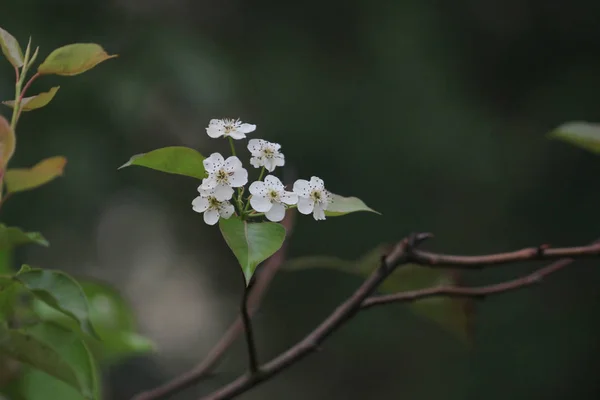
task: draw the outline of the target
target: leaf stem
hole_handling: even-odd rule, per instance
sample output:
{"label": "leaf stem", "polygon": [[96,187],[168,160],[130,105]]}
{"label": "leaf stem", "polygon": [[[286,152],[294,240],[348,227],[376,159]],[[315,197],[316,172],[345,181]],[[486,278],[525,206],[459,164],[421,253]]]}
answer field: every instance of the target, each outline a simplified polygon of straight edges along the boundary
{"label": "leaf stem", "polygon": [[246,287],[246,281],[244,281],[245,285],[244,292],[240,308],[242,322],[243,322],[244,329],[248,352],[249,362],[249,368],[251,376],[256,375],[259,371],[259,367],[257,353],[252,324],[248,308],[248,299],[250,291],[253,286],[254,281],[252,278]]}
{"label": "leaf stem", "polygon": [[237,156],[236,155],[233,139],[230,137],[228,137],[230,145],[231,151],[233,156]]}

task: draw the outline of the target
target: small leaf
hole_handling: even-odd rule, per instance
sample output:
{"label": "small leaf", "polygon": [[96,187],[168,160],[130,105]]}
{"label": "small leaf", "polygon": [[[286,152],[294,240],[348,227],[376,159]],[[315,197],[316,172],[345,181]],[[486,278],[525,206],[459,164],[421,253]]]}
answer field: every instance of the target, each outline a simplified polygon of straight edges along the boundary
{"label": "small leaf", "polygon": [[[58,85],[57,87],[53,87],[47,92],[43,92],[37,95],[23,98],[21,102],[21,107],[19,108],[23,111],[30,111],[41,108],[47,105],[53,99],[60,87]],[[14,109],[14,99],[9,101],[3,101],[2,103]]]}
{"label": "small leaf", "polygon": [[72,332],[52,323],[43,323],[19,330],[9,330],[5,328],[0,328],[0,351],[53,377],[68,384],[79,391],[85,399],[94,400],[100,400],[100,392],[98,371],[92,356],[82,339]]}
{"label": "small leaf", "polygon": [[64,46],[57,49],[50,53],[50,54],[38,68],[38,73],[43,74],[54,74],[64,76],[75,76],[91,69],[100,63],[111,58],[117,57],[119,55],[108,55],[100,45],[91,43],[77,43]]}
{"label": "small leaf", "polygon": [[193,149],[185,147],[174,146],[158,149],[150,152],[132,156],[130,160],[119,168],[119,169],[134,165],[141,166],[168,173],[183,175],[199,179],[205,178],[205,171],[203,163],[204,158],[200,153]]}
{"label": "small leaf", "polygon": [[[468,308],[471,300],[445,297],[436,297],[416,301],[406,304],[415,314],[435,323],[465,341],[470,339]],[[381,256],[385,250],[385,246],[379,246],[356,261],[351,261],[329,256],[319,256],[301,257],[287,261],[281,268],[287,271],[297,271],[306,269],[319,268],[333,269],[338,271],[363,277],[367,276],[380,265]],[[400,267],[384,281],[379,290],[384,293],[395,293],[442,285],[454,285],[455,281],[452,272],[424,267],[411,264]]]}
{"label": "small leaf", "polygon": [[96,333],[90,320],[90,309],[84,292],[80,285],[72,278],[64,272],[52,270],[31,268],[25,266],[14,278],[35,295],[40,300],[44,302],[51,307],[74,319],[78,323],[81,330],[93,337],[98,338],[98,334]]}
{"label": "small leaf", "polygon": [[16,138],[14,132],[10,126],[9,122],[2,116],[0,114],[0,169],[2,169],[7,165],[13,154],[15,149],[16,143]]}
{"label": "small leaf", "polygon": [[16,68],[22,67],[24,63],[22,50],[17,40],[9,33],[1,28],[0,29],[0,46],[4,55],[12,65]]}
{"label": "small leaf", "polygon": [[258,264],[265,260],[276,252],[282,245],[284,241],[286,233],[285,229],[281,224],[270,222],[251,223],[244,221],[237,217],[232,217],[228,219],[220,219],[219,225],[223,236],[226,242],[233,252],[240,264],[245,277],[248,284]]}
{"label": "small leaf", "polygon": [[595,153],[600,153],[600,124],[588,123],[586,122],[577,121],[565,123],[548,134],[549,138],[562,140]]}
{"label": "small leaf", "polygon": [[20,245],[34,243],[46,247],[50,246],[48,242],[39,232],[24,232],[18,228],[14,227],[7,227],[0,223],[0,250],[12,249],[13,248]]}
{"label": "small leaf", "polygon": [[29,190],[41,186],[62,175],[67,162],[66,158],[60,156],[56,156],[41,161],[31,168],[15,168],[6,170],[5,179],[7,187],[7,191],[11,193],[19,192]]}
{"label": "small leaf", "polygon": [[372,209],[366,205],[363,201],[358,198],[354,197],[344,197],[336,194],[332,194],[332,199],[325,213],[328,216],[341,216],[349,213],[362,211],[366,211],[375,213],[380,214],[380,213]]}

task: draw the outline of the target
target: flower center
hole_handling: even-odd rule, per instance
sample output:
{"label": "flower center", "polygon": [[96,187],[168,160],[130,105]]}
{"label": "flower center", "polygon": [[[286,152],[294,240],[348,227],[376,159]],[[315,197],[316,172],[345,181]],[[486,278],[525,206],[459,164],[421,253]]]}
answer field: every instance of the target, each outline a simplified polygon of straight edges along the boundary
{"label": "flower center", "polygon": [[319,202],[322,200],[322,193],[319,191],[314,191],[311,193],[311,197],[314,201]]}
{"label": "flower center", "polygon": [[272,189],[269,193],[269,196],[272,201],[278,201],[279,199],[279,195],[277,191],[273,190]]}
{"label": "flower center", "polygon": [[274,153],[273,149],[269,148],[264,148],[263,151],[264,157],[268,158],[272,158],[274,157]]}
{"label": "flower center", "polygon": [[228,178],[230,174],[228,174],[225,170],[221,169],[216,174],[216,180],[220,183],[226,183],[228,182]]}
{"label": "flower center", "polygon": [[210,204],[209,208],[216,209],[218,209],[220,206],[220,202],[214,197],[209,197],[209,204]]}

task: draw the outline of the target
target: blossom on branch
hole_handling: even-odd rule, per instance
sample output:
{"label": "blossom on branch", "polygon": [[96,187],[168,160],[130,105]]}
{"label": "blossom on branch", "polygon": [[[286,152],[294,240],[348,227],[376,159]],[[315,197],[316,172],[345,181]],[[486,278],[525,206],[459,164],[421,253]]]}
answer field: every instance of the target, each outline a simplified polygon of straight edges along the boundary
{"label": "blossom on branch", "polygon": [[193,210],[199,213],[203,213],[205,223],[209,225],[215,225],[220,218],[229,219],[234,212],[234,206],[228,201],[219,201],[215,196],[215,190],[203,190],[199,188],[200,196],[196,197],[192,202],[192,206]]}
{"label": "blossom on branch", "polygon": [[234,192],[233,187],[243,187],[248,181],[248,175],[247,170],[243,168],[241,161],[235,156],[230,156],[225,160],[221,154],[214,152],[211,156],[203,160],[204,167],[209,176],[203,179],[202,183],[199,188],[203,190],[214,190],[214,196],[219,201],[223,201],[231,199]]}
{"label": "blossom on branch", "polygon": [[260,139],[251,139],[248,144],[248,149],[251,153],[252,157],[250,160],[251,165],[257,168],[261,167],[265,167],[269,172],[273,172],[274,168],[283,166],[285,163],[284,155],[280,152],[281,144],[273,143]]}
{"label": "blossom on branch", "polygon": [[325,212],[332,199],[331,194],[325,189],[323,180],[317,177],[312,176],[310,182],[299,178],[294,184],[293,190],[298,196],[298,211],[303,214],[307,215],[313,213],[314,220],[325,220]]}
{"label": "blossom on branch", "polygon": [[237,140],[246,138],[246,134],[253,132],[257,126],[253,124],[243,123],[238,119],[210,119],[209,125],[206,129],[207,134],[212,138],[226,137],[230,137]]}
{"label": "blossom on branch", "polygon": [[254,210],[265,213],[266,218],[274,222],[279,222],[285,217],[286,205],[292,205],[297,203],[298,199],[297,195],[292,192],[286,191],[284,186],[280,180],[276,177],[268,174],[263,182],[259,181],[254,182],[250,185],[249,190],[252,195],[250,199],[250,203]]}

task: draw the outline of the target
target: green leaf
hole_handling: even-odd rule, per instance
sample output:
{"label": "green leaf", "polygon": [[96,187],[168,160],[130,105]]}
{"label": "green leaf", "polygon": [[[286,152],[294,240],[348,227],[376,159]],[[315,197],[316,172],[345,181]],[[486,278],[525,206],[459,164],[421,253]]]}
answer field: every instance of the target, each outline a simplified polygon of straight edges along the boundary
{"label": "green leaf", "polygon": [[[468,310],[471,300],[445,297],[436,297],[416,301],[406,304],[413,313],[435,323],[463,340],[468,341],[470,337],[469,328],[469,317]],[[455,285],[454,273],[445,270],[433,269],[411,264],[400,267],[386,279],[379,289],[382,293],[395,293],[442,285]],[[296,271],[317,268],[331,269],[363,277],[367,276],[380,265],[381,257],[385,252],[385,246],[380,246],[356,261],[344,260],[336,257],[322,256],[303,257],[289,260],[281,268],[287,271]]]}
{"label": "green leaf", "polygon": [[243,272],[247,283],[248,284],[258,265],[276,252],[282,245],[284,241],[286,233],[285,229],[281,224],[270,222],[250,223],[246,221],[242,221],[239,217],[232,217],[228,219],[220,219],[219,226],[222,234],[226,242],[233,252],[241,266]]}
{"label": "green leaf", "polygon": [[5,29],[0,28],[0,46],[4,55],[11,64],[16,68],[22,67],[24,63],[23,54],[22,50],[18,42],[11,34],[4,30]]}
{"label": "green leaf", "polygon": [[0,250],[12,249],[13,248],[20,245],[34,243],[46,247],[50,246],[48,242],[39,232],[24,232],[18,228],[14,227],[7,227],[0,223]]}
{"label": "green leaf", "polygon": [[100,391],[97,368],[93,359],[84,342],[74,333],[54,324],[44,323],[27,328],[18,330],[10,330],[0,325],[0,352],[44,372],[49,375],[66,383],[78,390],[85,399],[100,400]]}
{"label": "green leaf", "polygon": [[38,66],[38,73],[43,74],[54,74],[64,76],[75,76],[91,69],[100,63],[111,58],[117,57],[119,55],[108,55],[100,45],[91,43],[77,43],[64,46],[57,49],[50,53],[43,63]]}
{"label": "green leaf", "polygon": [[[153,342],[135,332],[136,327],[132,312],[129,306],[116,290],[104,284],[96,282],[80,282],[88,300],[90,311],[90,319],[100,339],[96,340],[86,336],[86,342],[94,355],[102,363],[114,363],[134,354],[144,354],[156,350]],[[34,307],[36,312],[43,320],[55,322],[75,330],[72,320],[41,302],[35,302]]]}
{"label": "green leaf", "polygon": [[[60,87],[58,85],[57,87],[53,87],[47,92],[43,92],[37,95],[23,98],[21,102],[21,111],[30,111],[41,108],[47,105],[53,99]],[[3,101],[2,103],[14,109],[14,99],[9,101]]]}
{"label": "green leaf", "polygon": [[136,165],[145,167],[172,174],[177,174],[191,177],[201,179],[205,178],[205,171],[203,163],[204,158],[200,153],[193,149],[185,147],[175,146],[158,149],[150,152],[132,156],[130,160],[119,168],[120,169],[130,166]]}
{"label": "green leaf", "polygon": [[16,144],[16,138],[14,132],[9,123],[4,117],[0,115],[0,168],[4,168],[8,163],[14,153],[15,148]]}
{"label": "green leaf", "polygon": [[85,397],[73,387],[41,371],[29,367],[25,369],[17,382],[18,388],[12,391],[18,391],[23,400],[85,400]]}
{"label": "green leaf", "polygon": [[67,162],[66,158],[59,156],[55,156],[41,161],[31,168],[15,168],[6,170],[5,179],[7,187],[7,191],[11,193],[19,192],[33,189],[45,184],[62,175]]}
{"label": "green leaf", "polygon": [[363,201],[358,198],[354,197],[344,197],[336,194],[332,194],[332,200],[325,212],[326,216],[341,216],[349,213],[363,211],[374,212],[372,213],[381,214],[366,205]]}
{"label": "green leaf", "polygon": [[43,269],[34,269],[27,266],[24,266],[14,279],[19,282],[39,299],[51,307],[74,319],[79,325],[80,329],[93,337],[98,338],[98,334],[96,333],[90,320],[90,309],[84,292],[80,285],[71,277],[66,273],[59,271]]}
{"label": "green leaf", "polygon": [[564,141],[595,153],[600,153],[600,124],[591,123],[579,121],[565,123],[554,130],[547,135],[553,139],[563,140]]}

